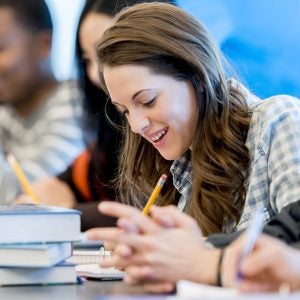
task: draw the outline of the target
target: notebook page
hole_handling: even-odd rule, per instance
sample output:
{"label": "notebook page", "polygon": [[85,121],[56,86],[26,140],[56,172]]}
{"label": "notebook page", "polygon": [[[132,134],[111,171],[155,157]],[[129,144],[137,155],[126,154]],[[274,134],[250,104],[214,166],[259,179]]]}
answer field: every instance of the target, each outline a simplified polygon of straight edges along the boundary
{"label": "notebook page", "polygon": [[207,285],[199,284],[188,281],[182,280],[177,283],[177,294],[176,299],[181,300],[187,300],[185,299],[194,300],[201,300],[199,299],[212,300],[296,300],[300,299],[300,292],[296,292],[288,294],[272,293],[250,293],[244,294],[235,289],[222,287],[218,287]]}
{"label": "notebook page", "polygon": [[76,264],[76,275],[91,278],[105,280],[119,280],[123,279],[125,272],[120,271],[117,269],[112,267],[110,268],[100,268],[99,262],[105,258],[110,255],[110,251],[98,251],[100,250],[95,251],[87,250],[88,251],[80,250],[74,250],[72,256],[67,261]]}
{"label": "notebook page", "polygon": [[112,267],[110,268],[102,268],[97,264],[87,264],[85,265],[81,264],[76,266],[76,275],[85,277],[98,279],[105,280],[122,280],[125,274],[125,272],[118,270],[117,269]]}
{"label": "notebook page", "polygon": [[75,264],[94,264],[99,263],[100,260],[110,255],[110,251],[106,251],[103,253],[102,253],[98,250],[73,250],[72,256],[67,260]]}
{"label": "notebook page", "polygon": [[199,299],[199,296],[203,297],[203,299],[213,299],[211,300],[223,299],[234,300],[236,295],[237,295],[237,290],[228,288],[218,287],[207,285],[199,284],[188,281],[182,280],[177,283],[177,298],[180,299]]}

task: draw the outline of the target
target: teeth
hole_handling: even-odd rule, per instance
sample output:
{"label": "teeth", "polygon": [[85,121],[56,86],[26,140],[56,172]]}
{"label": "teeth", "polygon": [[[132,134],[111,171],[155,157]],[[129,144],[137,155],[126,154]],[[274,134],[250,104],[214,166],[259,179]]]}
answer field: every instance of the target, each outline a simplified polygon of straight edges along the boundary
{"label": "teeth", "polygon": [[151,138],[152,141],[155,142],[161,138],[166,132],[165,128],[164,130],[161,131]]}

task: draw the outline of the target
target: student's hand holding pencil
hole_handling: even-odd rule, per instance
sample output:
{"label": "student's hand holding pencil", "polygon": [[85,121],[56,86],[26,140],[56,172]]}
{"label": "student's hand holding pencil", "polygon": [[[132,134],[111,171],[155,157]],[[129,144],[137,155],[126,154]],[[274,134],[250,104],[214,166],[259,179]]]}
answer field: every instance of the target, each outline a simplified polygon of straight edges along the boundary
{"label": "student's hand holding pencil", "polygon": [[[152,206],[155,202],[167,178],[168,175],[162,174],[152,192],[142,212],[143,215],[148,215],[150,210]],[[104,204],[104,213],[119,218],[119,223],[122,223],[122,218],[126,218],[131,214],[135,214],[140,217],[140,211],[129,207],[125,208],[124,206],[119,206],[119,209],[117,211],[111,210],[105,212],[105,204]],[[106,240],[105,245],[106,249],[117,252],[118,250],[125,253],[131,252],[129,248],[124,245],[119,245],[115,242]],[[128,232],[137,233],[140,231],[140,228],[132,223],[130,228],[125,228],[121,229]],[[95,230],[91,229],[88,233],[93,240],[93,235]],[[115,261],[111,263],[116,267],[116,263]],[[106,261],[107,264],[110,264],[110,261]],[[120,268],[122,268],[125,266],[121,265]],[[101,206],[100,209],[101,212]],[[97,233],[97,228],[96,231]]]}
{"label": "student's hand holding pencil", "polygon": [[34,201],[32,197],[27,194],[23,194],[25,193],[18,195],[14,200],[13,198],[12,203],[15,204],[34,204]]}
{"label": "student's hand holding pencil", "polygon": [[[158,207],[152,206],[166,178],[165,174],[159,180],[142,213],[141,211],[133,207],[114,202],[103,202],[98,206],[101,213],[118,218],[117,228],[92,229],[87,232],[88,239],[101,239],[115,245],[113,253],[111,257],[101,262],[101,267],[116,267],[120,269],[125,269],[127,273],[125,281],[130,284],[147,282],[146,289],[152,292],[170,292],[174,287],[175,282],[179,279],[184,278],[192,280],[198,278],[204,275],[203,282],[210,283],[214,282],[216,275],[213,271],[209,272],[206,267],[207,262],[217,263],[220,250],[211,251],[208,255],[208,248],[204,245],[201,232],[195,220],[188,216],[180,212],[174,207],[170,206],[166,207]],[[195,257],[202,261],[204,257],[204,262],[198,270],[194,268],[194,261]],[[195,253],[191,253],[192,260],[188,259],[189,255],[185,255],[193,249]],[[177,266],[182,266],[179,271]],[[168,283],[163,279],[168,278]]]}
{"label": "student's hand holding pencil", "polygon": [[[191,280],[199,280],[205,283],[215,284],[216,272],[216,267],[220,251],[217,249],[208,249],[204,243],[201,232],[196,222],[190,217],[180,212],[174,206],[160,207],[153,206],[150,210],[150,217],[142,214],[139,209],[113,202],[104,202],[99,205],[100,211],[105,214],[119,218],[117,224],[119,228],[112,228],[94,229],[87,232],[89,238],[94,239],[100,239],[112,242],[117,245],[111,258],[107,259],[101,263],[101,267],[109,267],[114,266],[125,269],[127,273],[125,281],[131,284],[148,282],[144,286],[148,291],[155,292],[167,292],[172,290],[176,281],[183,278]],[[199,267],[195,268],[195,258],[197,258]]]}
{"label": "student's hand holding pencil", "polygon": [[[165,182],[167,178],[167,175],[163,174],[162,174],[152,192],[142,212],[143,215],[148,215],[150,210],[152,206],[155,202]],[[108,241],[106,241],[105,244],[105,248],[108,250],[113,251],[116,245],[115,244],[115,243]],[[136,231],[138,231],[138,228],[136,228]],[[119,214],[117,217],[120,218]],[[138,214],[140,213],[139,211]]]}
{"label": "student's hand holding pencil", "polygon": [[[143,215],[148,215],[150,210],[152,206],[155,202],[165,182],[167,178],[167,175],[163,174],[162,174],[158,181],[149,198],[142,212]],[[108,250],[113,251],[116,245],[112,242],[107,242],[109,241],[105,242],[105,248]],[[138,227],[134,230],[138,231]]]}
{"label": "student's hand holding pencil", "polygon": [[[97,240],[99,235],[106,234],[111,238],[107,239],[104,239],[105,248],[111,251],[112,255],[103,262],[103,267],[115,267],[122,270],[126,268],[126,264],[123,259],[127,259],[133,253],[132,249],[128,245],[121,243],[115,238],[117,235],[121,235],[125,232],[135,234],[143,233],[142,227],[138,224],[148,224],[147,228],[149,229],[153,227],[147,216],[159,193],[165,181],[167,176],[163,174],[157,183],[142,212],[139,210],[130,206],[123,205],[119,203],[107,202],[102,202],[99,206],[100,212],[118,218],[118,228],[99,229],[97,228],[89,230],[86,233],[88,238]],[[165,220],[163,220],[162,226],[169,226]],[[129,219],[133,222],[126,223],[126,219]],[[138,223],[134,222],[138,220]]]}

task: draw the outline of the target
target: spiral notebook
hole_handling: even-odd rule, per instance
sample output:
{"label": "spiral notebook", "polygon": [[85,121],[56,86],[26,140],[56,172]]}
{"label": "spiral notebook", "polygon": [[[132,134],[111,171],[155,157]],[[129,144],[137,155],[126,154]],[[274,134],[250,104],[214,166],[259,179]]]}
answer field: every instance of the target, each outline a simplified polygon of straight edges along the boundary
{"label": "spiral notebook", "polygon": [[101,259],[104,259],[110,255],[110,251],[107,251],[101,252],[98,250],[73,250],[72,256],[67,260],[77,265],[80,264],[95,264],[99,263]]}
{"label": "spiral notebook", "polygon": [[124,278],[125,272],[118,270],[115,268],[102,268],[97,264],[82,264],[76,266],[76,275],[84,277],[93,279],[106,280],[121,280]]}
{"label": "spiral notebook", "polygon": [[76,264],[76,275],[84,277],[93,279],[106,280],[122,280],[126,272],[124,272],[112,267],[110,268],[102,268],[99,264],[100,260],[104,259],[110,255],[110,251],[103,251],[105,252],[97,251],[92,251],[74,250],[72,257],[68,259],[68,261]]}

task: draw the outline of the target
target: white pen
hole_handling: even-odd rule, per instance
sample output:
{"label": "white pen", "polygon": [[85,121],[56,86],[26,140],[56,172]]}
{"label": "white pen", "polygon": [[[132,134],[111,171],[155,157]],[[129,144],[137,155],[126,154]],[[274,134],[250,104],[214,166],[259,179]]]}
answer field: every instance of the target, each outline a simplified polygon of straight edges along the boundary
{"label": "white pen", "polygon": [[240,270],[240,266],[243,259],[252,252],[253,249],[256,241],[262,231],[264,223],[264,216],[263,212],[264,210],[262,208],[257,210],[254,217],[250,222],[250,224],[246,230],[245,234],[246,236],[246,242],[243,251],[242,251],[238,261],[237,268],[237,272],[236,281],[238,284],[243,277],[243,275]]}

